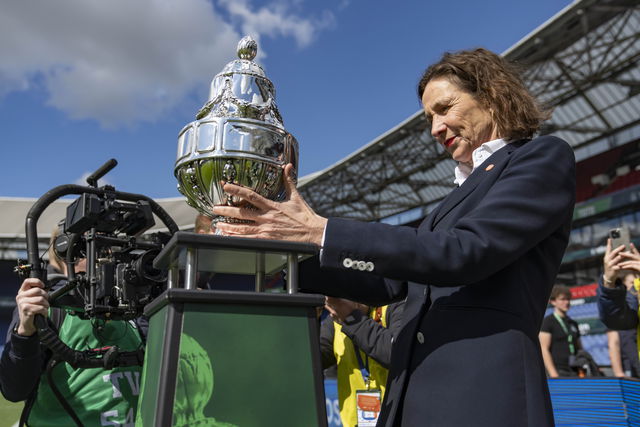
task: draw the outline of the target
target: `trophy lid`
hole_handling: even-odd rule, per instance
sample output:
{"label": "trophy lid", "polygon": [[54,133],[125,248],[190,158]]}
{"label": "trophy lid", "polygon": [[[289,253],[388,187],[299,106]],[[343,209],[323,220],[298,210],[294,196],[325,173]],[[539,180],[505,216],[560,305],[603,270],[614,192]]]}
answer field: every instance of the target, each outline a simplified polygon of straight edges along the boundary
{"label": "trophy lid", "polygon": [[209,117],[222,117],[245,118],[259,120],[284,129],[282,118],[275,103],[275,89],[271,81],[267,78],[263,68],[253,61],[258,51],[257,43],[249,36],[245,36],[239,42],[237,48],[238,59],[231,61],[214,78],[211,84],[209,100],[197,114],[195,118],[199,120]]}
{"label": "trophy lid", "polygon": [[235,73],[250,74],[261,77],[266,78],[266,75],[263,68],[258,64],[253,61],[257,54],[258,49],[257,42],[249,36],[245,36],[238,42],[237,49],[237,54],[239,59],[234,60],[228,63],[216,77],[220,75],[226,75]]}

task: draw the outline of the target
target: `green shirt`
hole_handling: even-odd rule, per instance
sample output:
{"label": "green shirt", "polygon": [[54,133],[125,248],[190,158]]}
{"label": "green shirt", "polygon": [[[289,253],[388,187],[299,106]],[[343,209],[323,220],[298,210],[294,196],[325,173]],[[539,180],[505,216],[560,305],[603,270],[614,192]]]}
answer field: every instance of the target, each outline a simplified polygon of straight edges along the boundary
{"label": "green shirt", "polygon": [[[134,426],[134,420],[140,387],[141,366],[118,367],[108,371],[102,368],[74,369],[65,361],[53,367],[52,376],[54,383],[85,426]],[[68,312],[58,332],[62,341],[75,350],[85,350],[115,345],[122,351],[134,351],[143,343],[134,321],[91,321],[82,319]],[[58,400],[49,385],[45,371],[40,380],[35,401],[29,415],[27,425],[41,427],[73,426],[75,424]],[[96,322],[96,328],[91,325]]]}

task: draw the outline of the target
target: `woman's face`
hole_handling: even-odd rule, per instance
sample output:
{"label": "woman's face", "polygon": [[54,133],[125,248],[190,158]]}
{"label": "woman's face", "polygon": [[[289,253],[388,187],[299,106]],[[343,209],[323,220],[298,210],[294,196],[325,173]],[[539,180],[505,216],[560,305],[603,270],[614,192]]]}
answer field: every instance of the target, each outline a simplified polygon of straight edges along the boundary
{"label": "woman's face", "polygon": [[427,119],[432,123],[431,133],[438,143],[442,144],[456,161],[472,165],[472,152],[482,144],[501,137],[497,134],[497,128],[488,109],[482,105],[469,93],[463,90],[446,78],[441,77],[431,80],[426,86],[422,98],[422,102]]}

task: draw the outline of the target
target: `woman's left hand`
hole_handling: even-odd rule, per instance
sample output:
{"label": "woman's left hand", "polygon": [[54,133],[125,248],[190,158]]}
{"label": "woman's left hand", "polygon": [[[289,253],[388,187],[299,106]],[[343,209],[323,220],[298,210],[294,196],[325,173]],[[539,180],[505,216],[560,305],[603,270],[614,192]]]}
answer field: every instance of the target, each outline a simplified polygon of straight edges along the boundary
{"label": "woman's left hand", "polygon": [[640,273],[640,254],[637,249],[632,242],[630,245],[630,251],[619,252],[621,256],[625,259],[618,264],[620,269],[625,270],[633,270],[638,273]]}
{"label": "woman's left hand", "polygon": [[265,198],[251,190],[237,185],[228,183],[224,185],[224,191],[229,194],[243,199],[254,206],[256,210],[241,207],[223,206],[216,206],[212,209],[214,214],[254,222],[244,224],[217,222],[217,228],[224,235],[236,235],[245,237],[281,240],[310,243],[320,246],[327,219],[316,214],[307,204],[298,192],[292,177],[293,164],[286,164],[284,171],[284,178],[287,197],[284,202],[276,202]]}

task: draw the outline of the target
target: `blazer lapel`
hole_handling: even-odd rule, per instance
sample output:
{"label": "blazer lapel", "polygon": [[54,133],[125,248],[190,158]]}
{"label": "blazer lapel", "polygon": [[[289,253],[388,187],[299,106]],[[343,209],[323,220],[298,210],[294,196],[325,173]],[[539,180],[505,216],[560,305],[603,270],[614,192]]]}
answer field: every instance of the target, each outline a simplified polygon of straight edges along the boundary
{"label": "blazer lapel", "polygon": [[[493,154],[473,171],[473,172],[461,186],[453,190],[443,201],[438,208],[431,224],[431,231],[435,227],[440,220],[456,206],[469,195],[488,174],[495,173],[501,169],[499,165],[506,160],[513,151],[523,145],[528,140],[519,140],[508,144],[504,147]],[[491,165],[495,166],[489,167]]]}

